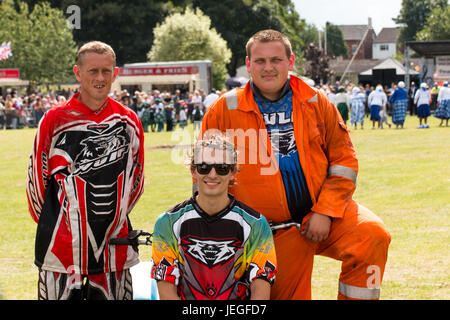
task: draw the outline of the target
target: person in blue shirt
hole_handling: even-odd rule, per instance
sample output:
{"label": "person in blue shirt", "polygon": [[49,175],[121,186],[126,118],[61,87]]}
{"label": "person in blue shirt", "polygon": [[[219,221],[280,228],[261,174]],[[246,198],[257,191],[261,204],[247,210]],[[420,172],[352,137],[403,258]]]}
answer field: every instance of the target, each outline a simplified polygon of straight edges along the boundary
{"label": "person in blue shirt", "polygon": [[406,111],[408,107],[408,101],[407,92],[405,88],[405,83],[402,81],[400,81],[397,86],[393,93],[389,98],[389,102],[393,105],[393,109],[392,122],[396,125],[396,129],[401,128],[403,129],[406,115]]}

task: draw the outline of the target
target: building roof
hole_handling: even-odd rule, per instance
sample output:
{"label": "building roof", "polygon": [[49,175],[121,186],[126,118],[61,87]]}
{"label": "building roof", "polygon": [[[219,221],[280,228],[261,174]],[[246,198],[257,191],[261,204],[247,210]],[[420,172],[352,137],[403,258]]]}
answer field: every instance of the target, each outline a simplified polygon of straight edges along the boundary
{"label": "building roof", "polygon": [[[375,66],[381,62],[377,59],[354,59],[347,73],[350,74],[359,74],[359,73]],[[329,61],[329,68],[334,71],[335,75],[342,75],[350,61],[350,59],[334,59]]]}
{"label": "building roof", "polygon": [[[405,75],[406,73],[406,68],[398,61],[392,58],[387,58],[371,68],[360,73],[358,74],[363,75],[372,75],[372,70],[383,69],[395,69],[397,75]],[[412,75],[417,75],[420,73],[414,70],[410,69],[409,69],[409,74]]]}
{"label": "building roof", "polygon": [[1,78],[0,81],[0,87],[3,86],[27,86],[29,85],[29,81],[27,80],[23,80],[15,78]]}
{"label": "building roof", "polygon": [[432,57],[442,55],[449,55],[450,49],[450,40],[438,40],[434,41],[407,41],[406,44],[416,52],[419,56]]}
{"label": "building roof", "polygon": [[383,28],[375,39],[374,42],[375,43],[396,43],[398,38],[398,29],[396,28]]}
{"label": "building roof", "polygon": [[211,64],[211,60],[185,60],[183,61],[172,61],[152,62],[148,62],[128,63],[124,64],[124,67],[152,67],[173,66],[181,66],[197,64]]}
{"label": "building roof", "polygon": [[342,30],[343,34],[344,41],[353,40],[362,40],[363,37],[366,31],[369,26],[367,25],[339,25],[338,27]]}
{"label": "building roof", "polygon": [[200,81],[198,74],[181,74],[179,75],[151,75],[129,76],[121,76],[117,77],[116,81],[121,85],[127,85],[146,84],[158,85],[181,84],[187,84],[191,81]]}

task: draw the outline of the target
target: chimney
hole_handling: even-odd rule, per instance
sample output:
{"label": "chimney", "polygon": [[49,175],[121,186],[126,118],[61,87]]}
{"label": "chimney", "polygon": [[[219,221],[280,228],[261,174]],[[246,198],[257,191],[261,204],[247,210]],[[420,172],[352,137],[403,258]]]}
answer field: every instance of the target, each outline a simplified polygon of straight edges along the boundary
{"label": "chimney", "polygon": [[372,18],[370,17],[368,17],[368,26],[371,30],[373,28],[372,23]]}

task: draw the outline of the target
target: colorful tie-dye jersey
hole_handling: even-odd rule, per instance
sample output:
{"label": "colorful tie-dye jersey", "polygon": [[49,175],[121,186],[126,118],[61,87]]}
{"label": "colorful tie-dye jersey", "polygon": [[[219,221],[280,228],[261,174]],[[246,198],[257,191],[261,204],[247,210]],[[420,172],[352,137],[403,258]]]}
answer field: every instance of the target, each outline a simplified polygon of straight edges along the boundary
{"label": "colorful tie-dye jersey", "polygon": [[154,228],[152,253],[154,265],[152,272],[152,278],[170,282],[178,286],[178,293],[182,299],[193,300],[203,300],[212,299],[223,300],[244,299],[249,297],[250,282],[256,279],[263,279],[272,284],[275,278],[276,268],[276,258],[271,229],[263,216],[235,199],[230,195],[230,204],[223,210],[211,217],[199,207],[194,197],[179,204],[159,217]]}

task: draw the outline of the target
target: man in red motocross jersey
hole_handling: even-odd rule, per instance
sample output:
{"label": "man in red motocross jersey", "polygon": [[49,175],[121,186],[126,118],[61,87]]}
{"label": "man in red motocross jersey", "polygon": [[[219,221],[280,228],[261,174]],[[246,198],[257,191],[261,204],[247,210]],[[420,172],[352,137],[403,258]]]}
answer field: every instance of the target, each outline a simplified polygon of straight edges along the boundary
{"label": "man in red motocross jersey", "polygon": [[131,275],[128,269],[139,262],[138,253],[128,246],[114,246],[109,244],[110,238],[126,238],[131,227],[128,215],[143,192],[144,180],[143,172],[144,162],[144,133],[139,119],[133,111],[108,97],[112,83],[118,72],[113,49],[105,43],[93,41],[82,46],[77,53],[77,64],[73,69],[81,88],[70,100],[49,110],[40,121],[32,149],[28,168],[27,195],[31,217],[38,223],[35,246],[35,263],[39,269],[38,299],[132,299]]}

